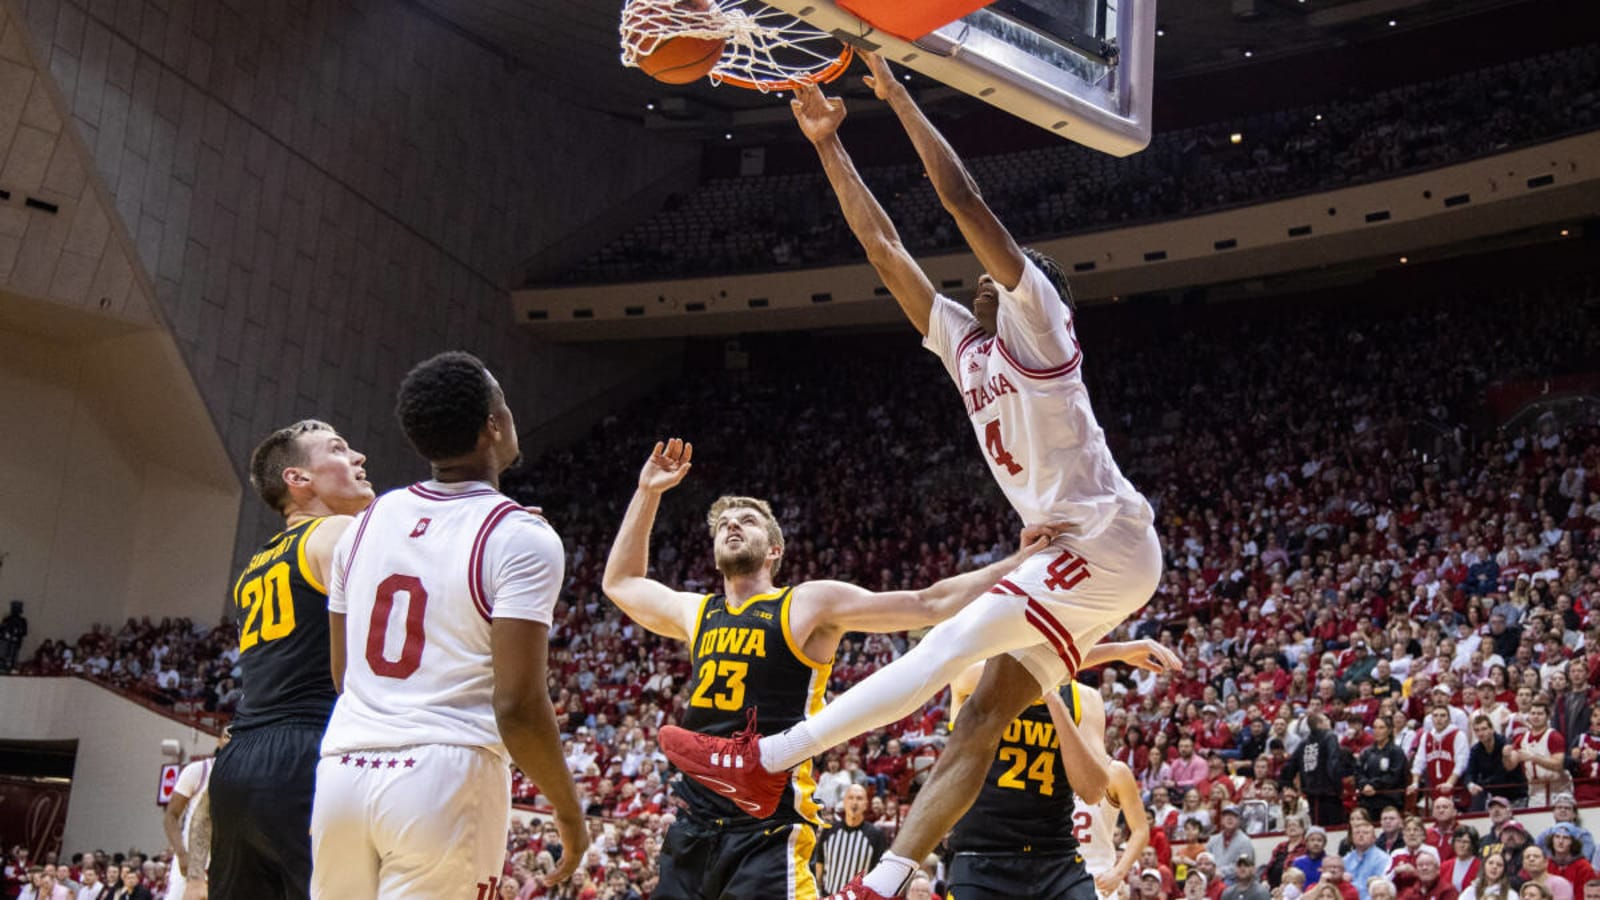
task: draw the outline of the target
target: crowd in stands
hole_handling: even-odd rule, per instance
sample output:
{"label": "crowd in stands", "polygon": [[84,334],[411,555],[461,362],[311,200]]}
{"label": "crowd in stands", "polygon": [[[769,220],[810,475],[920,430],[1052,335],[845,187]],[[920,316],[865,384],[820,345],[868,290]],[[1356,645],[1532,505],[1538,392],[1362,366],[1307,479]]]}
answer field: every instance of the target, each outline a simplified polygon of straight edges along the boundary
{"label": "crowd in stands", "polygon": [[[1220,306],[1085,311],[1079,326],[1095,408],[1125,470],[1156,507],[1168,571],[1152,602],[1112,637],[1152,637],[1180,651],[1185,671],[1173,676],[1114,670],[1085,675],[1107,698],[1109,750],[1139,777],[1161,834],[1128,889],[1149,900],[1202,890],[1212,900],[1246,868],[1222,853],[1234,833],[1286,832],[1278,854],[1251,861],[1269,889],[1293,900],[1339,866],[1319,856],[1320,828],[1358,812],[1374,821],[1395,893],[1433,898],[1435,864],[1458,883],[1456,815],[1475,808],[1495,816],[1495,834],[1473,834],[1474,860],[1489,846],[1508,854],[1518,808],[1600,803],[1600,573],[1600,423],[1556,409],[1501,430],[1469,428],[1491,384],[1589,369],[1600,341],[1600,284],[1580,280],[1514,295],[1423,297],[1401,307],[1356,302],[1243,312]],[[922,585],[996,558],[1014,546],[1018,524],[989,476],[942,369],[909,338],[896,334],[774,340],[752,351],[749,369],[695,369],[639,407],[604,418],[581,443],[547,453],[505,481],[509,494],[545,510],[569,551],[564,606],[551,637],[552,684],[569,764],[578,777],[596,836],[582,884],[547,890],[537,879],[560,853],[551,828],[516,828],[508,838],[507,897],[622,898],[648,894],[660,838],[676,808],[655,732],[683,712],[689,668],[683,648],[627,622],[600,592],[601,569],[639,468],[654,440],[677,434],[696,443],[694,473],[665,499],[652,544],[654,576],[690,592],[717,589],[703,512],[718,493],[761,495],[772,503],[787,536],[785,580],[836,578],[878,588]],[[77,671],[162,700],[225,712],[238,697],[231,627],[129,621],[116,633],[97,627],[75,642],[48,642],[27,658],[28,672]],[[850,783],[869,787],[875,823],[892,835],[941,749],[946,704],[943,698],[820,759],[818,797],[831,807]],[[844,640],[829,688],[841,692],[917,640],[904,634]],[[1549,849],[1552,871],[1594,850],[1573,809],[1573,834],[1525,836]],[[1534,852],[1524,850],[1505,867],[1511,879],[1541,878]],[[539,807],[537,787],[516,775],[517,801]]]}
{"label": "crowd in stands", "polygon": [[[1293,109],[1156,134],[1146,150],[1120,160],[1067,142],[1045,148],[973,158],[967,162],[987,201],[1018,236],[1032,240],[1250,204],[1311,191],[1328,190],[1462,161],[1596,127],[1600,120],[1600,45],[1590,45],[1432,81],[1356,96],[1331,104]],[[691,194],[672,198],[665,208],[579,264],[566,281],[615,282],[833,264],[861,258],[862,252],[843,220],[819,166],[812,173],[711,179]],[[955,249],[961,241],[917,163],[863,167],[862,175],[895,222],[907,247],[916,255]]]}

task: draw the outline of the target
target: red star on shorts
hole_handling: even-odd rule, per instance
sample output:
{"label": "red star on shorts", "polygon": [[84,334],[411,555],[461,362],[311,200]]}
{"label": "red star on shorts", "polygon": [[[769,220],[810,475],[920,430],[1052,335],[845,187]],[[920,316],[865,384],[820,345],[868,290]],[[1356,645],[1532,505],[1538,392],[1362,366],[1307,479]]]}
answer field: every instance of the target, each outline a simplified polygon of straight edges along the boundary
{"label": "red star on shorts", "polygon": [[414,767],[416,762],[414,758],[409,758],[405,760],[405,767],[409,769]]}
{"label": "red star on shorts", "polygon": [[387,764],[388,768],[392,769],[397,767],[400,762],[396,759],[390,759]]}
{"label": "red star on shorts", "polygon": [[351,756],[347,754],[342,756],[340,764],[343,765],[348,765],[351,760]]}
{"label": "red star on shorts", "polygon": [[366,767],[368,761],[364,758],[358,758],[356,761],[356,767]]}

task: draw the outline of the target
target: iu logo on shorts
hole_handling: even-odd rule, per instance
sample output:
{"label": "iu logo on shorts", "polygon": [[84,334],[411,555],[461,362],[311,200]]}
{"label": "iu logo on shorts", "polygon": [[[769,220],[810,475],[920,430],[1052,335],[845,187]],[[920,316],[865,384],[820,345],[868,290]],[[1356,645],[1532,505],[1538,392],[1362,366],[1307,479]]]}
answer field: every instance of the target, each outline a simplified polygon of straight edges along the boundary
{"label": "iu logo on shorts", "polygon": [[432,519],[424,517],[418,520],[413,530],[408,537],[412,538],[419,538],[425,534]]}

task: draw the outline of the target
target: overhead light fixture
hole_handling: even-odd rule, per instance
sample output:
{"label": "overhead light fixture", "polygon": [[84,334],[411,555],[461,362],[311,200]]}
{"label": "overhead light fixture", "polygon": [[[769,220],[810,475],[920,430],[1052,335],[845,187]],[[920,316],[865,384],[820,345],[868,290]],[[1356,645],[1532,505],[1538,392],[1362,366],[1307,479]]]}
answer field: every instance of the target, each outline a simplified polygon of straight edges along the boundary
{"label": "overhead light fixture", "polygon": [[1156,30],[1156,35],[1159,37],[1165,36],[1165,32],[1164,28],[1158,26]]}
{"label": "overhead light fixture", "polygon": [[1570,235],[1569,229],[1563,228],[1560,232],[1560,236],[1565,237]]}
{"label": "overhead light fixture", "polygon": [[733,134],[730,132],[726,132],[723,139],[731,141],[733,138]]}
{"label": "overhead light fixture", "polygon": [[1229,139],[1230,143],[1236,145],[1242,143],[1242,133],[1235,132],[1230,134]]}
{"label": "overhead light fixture", "polygon": [[1387,23],[1388,27],[1397,27],[1397,20],[1391,19]]}
{"label": "overhead light fixture", "polygon": [[1249,49],[1244,49],[1243,54],[1244,58],[1249,58],[1253,57],[1253,50]]}
{"label": "overhead light fixture", "polygon": [[1405,256],[1402,256],[1398,258],[1400,264],[1407,264],[1409,259]]}
{"label": "overhead light fixture", "polygon": [[645,107],[647,111],[652,111],[656,109],[656,105],[653,101],[645,103]]}
{"label": "overhead light fixture", "polygon": [[1315,119],[1316,121],[1320,121],[1323,119],[1323,115],[1319,113],[1315,115]]}

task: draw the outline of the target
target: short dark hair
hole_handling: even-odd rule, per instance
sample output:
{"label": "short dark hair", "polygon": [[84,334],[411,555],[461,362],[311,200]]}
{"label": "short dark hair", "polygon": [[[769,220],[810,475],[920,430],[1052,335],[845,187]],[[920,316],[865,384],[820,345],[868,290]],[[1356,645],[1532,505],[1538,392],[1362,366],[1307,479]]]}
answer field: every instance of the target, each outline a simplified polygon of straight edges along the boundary
{"label": "short dark hair", "polygon": [[1063,269],[1053,258],[1032,247],[1022,247],[1021,252],[1037,267],[1059,294],[1061,300],[1070,310],[1076,310],[1076,305]]}
{"label": "short dark hair", "polygon": [[493,407],[495,389],[485,366],[477,357],[459,350],[439,354],[416,365],[405,377],[398,392],[395,413],[403,432],[416,451],[430,462],[464,456],[473,450]]}
{"label": "short dark hair", "polygon": [[335,432],[334,427],[320,420],[305,419],[274,431],[258,444],[251,454],[249,474],[251,485],[264,502],[276,512],[284,512],[289,495],[283,476],[284,470],[305,464],[306,455],[298,439],[304,435],[319,431]]}

